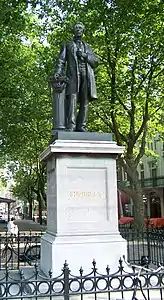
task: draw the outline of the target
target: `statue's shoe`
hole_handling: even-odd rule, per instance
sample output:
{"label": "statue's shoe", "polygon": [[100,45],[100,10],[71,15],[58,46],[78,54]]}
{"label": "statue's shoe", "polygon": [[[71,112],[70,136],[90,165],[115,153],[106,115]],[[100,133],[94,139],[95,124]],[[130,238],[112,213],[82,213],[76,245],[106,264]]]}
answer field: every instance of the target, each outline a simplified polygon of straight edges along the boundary
{"label": "statue's shoe", "polygon": [[77,128],[76,131],[79,132],[86,132],[85,128],[81,127],[83,128]]}

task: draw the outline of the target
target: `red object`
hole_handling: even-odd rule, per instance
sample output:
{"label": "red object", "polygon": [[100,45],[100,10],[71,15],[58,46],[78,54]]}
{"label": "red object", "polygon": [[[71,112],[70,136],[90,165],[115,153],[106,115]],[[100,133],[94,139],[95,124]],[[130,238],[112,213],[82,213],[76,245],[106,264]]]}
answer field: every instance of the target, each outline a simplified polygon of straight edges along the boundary
{"label": "red object", "polygon": [[120,225],[129,224],[130,223],[131,225],[134,221],[134,218],[130,217],[124,217],[119,219],[119,223]]}
{"label": "red object", "polygon": [[[164,218],[150,218],[149,222],[149,226],[151,227],[158,228],[164,228]],[[119,222],[120,225],[128,224],[130,223],[131,225],[134,221],[134,218],[130,217],[122,217],[124,218],[120,218],[118,222]],[[147,219],[144,219],[145,226],[147,223]]]}
{"label": "red object", "polygon": [[150,221],[150,226],[154,227],[155,228],[163,228],[164,226],[164,218],[151,218]]}
{"label": "red object", "polygon": [[126,204],[128,203],[130,198],[129,197],[128,195],[123,192],[119,190],[117,190],[118,207],[118,219],[120,219],[123,214],[124,216],[124,208],[125,204]]}

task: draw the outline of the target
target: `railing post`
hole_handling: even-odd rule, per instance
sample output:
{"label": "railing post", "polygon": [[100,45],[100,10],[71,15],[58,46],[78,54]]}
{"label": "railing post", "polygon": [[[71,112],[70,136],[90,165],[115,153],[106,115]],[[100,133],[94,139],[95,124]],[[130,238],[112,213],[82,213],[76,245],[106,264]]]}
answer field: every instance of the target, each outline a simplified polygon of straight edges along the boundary
{"label": "railing post", "polygon": [[53,274],[51,269],[50,271],[49,269],[49,289],[50,293],[49,298],[51,300],[53,299],[52,292],[53,294],[53,287],[52,274]]}
{"label": "railing post", "polygon": [[67,262],[65,261],[63,270],[64,280],[64,300],[69,300],[69,276],[70,272]]}
{"label": "railing post", "polygon": [[122,289],[121,294],[123,300],[124,297],[124,293],[123,289],[124,285],[123,276],[124,267],[123,266],[123,262],[121,258],[119,260],[119,267],[120,277],[120,281],[121,291]]}
{"label": "railing post", "polygon": [[20,233],[18,229],[17,242],[17,247],[18,251],[17,249],[18,253],[18,257],[17,255],[18,258],[17,267],[18,270],[20,266]]}
{"label": "railing post", "polygon": [[0,271],[2,268],[2,236],[0,233]]}
{"label": "railing post", "polygon": [[8,283],[9,275],[8,266],[6,267],[5,278],[5,282],[6,280],[5,285],[5,295],[7,299],[8,296]]}
{"label": "railing post", "polygon": [[149,229],[150,223],[150,219],[147,215],[147,223],[146,227],[147,231],[147,243],[148,257],[148,263],[147,268],[150,263],[151,259],[150,242],[150,234]]}
{"label": "railing post", "polygon": [[97,273],[96,262],[94,258],[92,263],[93,267],[92,270],[93,268],[93,277],[94,291],[94,299],[97,300],[97,292],[96,294],[97,286],[97,275],[96,277]]}

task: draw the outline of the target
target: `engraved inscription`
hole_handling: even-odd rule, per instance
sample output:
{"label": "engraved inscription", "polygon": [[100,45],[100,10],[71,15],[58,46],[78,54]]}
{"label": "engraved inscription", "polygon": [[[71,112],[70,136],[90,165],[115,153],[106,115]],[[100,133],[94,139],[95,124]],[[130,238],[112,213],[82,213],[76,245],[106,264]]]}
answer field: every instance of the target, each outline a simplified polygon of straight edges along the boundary
{"label": "engraved inscription", "polygon": [[108,203],[107,180],[107,171],[106,167],[96,167],[96,162],[92,161],[92,166],[85,167],[81,166],[67,168],[67,178],[69,179],[67,183],[67,199],[69,200],[67,203],[67,208],[66,217],[71,223],[75,222],[82,223],[88,222],[93,224],[94,223],[98,223],[105,220],[108,220]]}
{"label": "engraved inscription", "polygon": [[105,194],[104,192],[96,191],[70,191],[69,194],[69,198],[72,199],[79,199],[83,198],[93,199],[97,200],[95,199],[103,199],[105,198]]}

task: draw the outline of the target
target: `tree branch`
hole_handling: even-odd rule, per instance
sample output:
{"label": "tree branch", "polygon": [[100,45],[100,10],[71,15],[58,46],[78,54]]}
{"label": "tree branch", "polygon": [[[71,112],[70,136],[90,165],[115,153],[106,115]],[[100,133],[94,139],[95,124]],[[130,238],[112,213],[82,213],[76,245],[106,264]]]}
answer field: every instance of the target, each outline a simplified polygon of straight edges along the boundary
{"label": "tree branch", "polygon": [[153,74],[153,66],[154,60],[153,62],[153,57],[151,57],[151,66],[149,72],[149,78],[147,90],[146,97],[145,107],[145,111],[143,116],[143,120],[140,128],[137,133],[135,137],[135,143],[139,137],[144,130],[147,125],[147,122],[149,118],[148,106],[148,102],[150,93],[150,85],[152,80]]}
{"label": "tree branch", "polygon": [[127,112],[130,117],[131,113],[130,110],[128,108],[123,102],[115,90],[116,96],[117,98],[120,104],[121,104],[125,111],[127,111]]}
{"label": "tree branch", "polygon": [[164,72],[164,67],[162,70],[158,72],[154,77],[153,75],[153,79],[155,79],[156,78]]}
{"label": "tree branch", "polygon": [[105,38],[107,53],[107,60],[112,70],[112,64],[110,50],[108,45],[109,45],[107,38],[108,34],[108,30],[106,25],[104,21],[105,34]]}
{"label": "tree branch", "polygon": [[122,144],[121,140],[126,143],[127,143],[127,139],[125,135],[124,135],[119,131],[117,122],[116,121],[115,116],[113,111],[111,111],[111,117],[113,125],[113,133],[115,134],[116,140],[118,144],[118,145],[122,145]]}
{"label": "tree branch", "polygon": [[6,80],[6,78],[0,82],[0,85],[4,83]]}
{"label": "tree branch", "polygon": [[138,165],[140,161],[140,160],[143,156],[145,152],[146,139],[147,131],[147,124],[144,128],[143,134],[142,137],[141,144],[138,155],[137,156],[135,160],[136,165]]}
{"label": "tree branch", "polygon": [[150,68],[146,75],[143,75],[143,78],[138,86],[137,90],[134,96],[135,99],[140,90],[142,86],[142,85],[145,81],[149,75],[151,71],[151,70]]}
{"label": "tree branch", "polygon": [[104,123],[107,127],[111,128],[109,129],[113,131],[113,129],[112,124],[108,123],[109,122],[105,120],[108,119],[109,120],[107,115],[105,114],[103,110],[102,110],[104,114],[106,119],[103,118],[105,117],[102,117],[100,113],[96,110],[93,108],[94,111],[97,115]]}
{"label": "tree branch", "polygon": [[129,165],[128,165],[126,160],[124,156],[122,155],[120,156],[119,156],[118,160],[120,164],[123,168],[126,173],[127,173],[130,178],[133,178],[133,171]]}
{"label": "tree branch", "polygon": [[102,117],[100,113],[93,107],[92,107],[94,111],[101,120],[109,127],[112,126],[105,120],[107,119],[110,123],[108,116],[107,115],[101,107],[101,109],[104,115],[106,119],[104,119],[104,117]]}
{"label": "tree branch", "polygon": [[[151,58],[151,65],[150,72],[147,91],[145,107],[145,113],[143,117],[143,121],[139,131],[138,132],[138,138],[141,133],[143,129],[143,133],[141,142],[141,146],[138,154],[135,160],[136,164],[138,164],[142,156],[144,155],[145,151],[146,140],[147,128],[147,122],[149,118],[148,111],[148,101],[150,93],[150,87],[153,75],[153,55]],[[137,136],[136,137],[137,139]]]}
{"label": "tree branch", "polygon": [[131,90],[130,97],[131,99],[130,122],[129,136],[127,148],[127,153],[129,153],[133,152],[134,143],[135,131],[135,106],[133,94],[134,92],[135,77],[135,73],[137,61],[137,57],[135,57],[134,62],[132,68],[132,75],[131,86]]}
{"label": "tree branch", "polygon": [[[95,113],[96,113],[98,117],[102,120],[107,127],[109,127],[110,130],[115,134],[117,142],[119,145],[123,145],[122,144],[121,140],[126,143],[127,141],[126,137],[122,134],[119,132],[118,127],[116,131],[114,127],[115,126],[113,126],[104,110],[101,107],[102,113],[103,111],[103,116],[101,116],[101,115],[98,111],[93,108]],[[104,117],[105,115],[105,119]]]}

